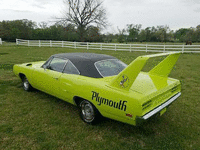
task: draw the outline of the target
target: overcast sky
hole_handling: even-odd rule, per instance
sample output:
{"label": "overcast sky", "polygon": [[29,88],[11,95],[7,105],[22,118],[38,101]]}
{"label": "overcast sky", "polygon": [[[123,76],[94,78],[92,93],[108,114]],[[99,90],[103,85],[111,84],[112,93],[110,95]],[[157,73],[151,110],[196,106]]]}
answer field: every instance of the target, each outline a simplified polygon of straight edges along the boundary
{"label": "overcast sky", "polygon": [[[121,29],[126,27],[127,24],[142,24],[142,28],[150,27],[160,25],[168,25],[171,29],[175,30],[180,28],[184,28],[195,27],[200,24],[200,0],[104,0],[103,4],[107,11],[107,17],[109,21],[110,25],[106,31],[117,33],[117,27]],[[64,5],[63,0],[0,0],[0,21],[7,20],[26,19],[34,21],[38,23],[44,21],[46,22],[54,20],[51,18],[62,16],[63,8],[64,10]]]}

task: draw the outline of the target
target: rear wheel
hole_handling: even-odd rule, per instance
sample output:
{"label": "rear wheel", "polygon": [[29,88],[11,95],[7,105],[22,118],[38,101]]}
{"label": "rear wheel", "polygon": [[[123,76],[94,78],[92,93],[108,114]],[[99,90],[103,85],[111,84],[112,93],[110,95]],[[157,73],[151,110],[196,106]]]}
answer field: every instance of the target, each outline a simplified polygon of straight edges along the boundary
{"label": "rear wheel", "polygon": [[80,113],[81,119],[85,122],[89,124],[93,124],[97,123],[98,119],[99,119],[100,115],[98,111],[93,104],[92,104],[88,101],[86,100],[82,100],[79,105],[80,109]]}
{"label": "rear wheel", "polygon": [[24,90],[27,91],[31,91],[33,89],[31,85],[25,75],[22,80]]}

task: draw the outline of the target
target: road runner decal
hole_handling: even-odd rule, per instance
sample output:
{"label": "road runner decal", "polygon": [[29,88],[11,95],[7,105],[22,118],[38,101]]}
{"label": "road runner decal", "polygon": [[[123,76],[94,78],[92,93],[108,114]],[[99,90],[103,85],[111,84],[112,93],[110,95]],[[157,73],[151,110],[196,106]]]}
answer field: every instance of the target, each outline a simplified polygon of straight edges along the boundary
{"label": "road runner decal", "polygon": [[129,84],[129,79],[126,75],[122,75],[122,79],[120,83],[120,85],[122,88],[126,88]]}
{"label": "road runner decal", "polygon": [[122,110],[126,111],[126,107],[125,103],[127,103],[127,101],[124,101],[120,100],[119,102],[115,102],[115,101],[104,98],[99,96],[99,93],[98,93],[94,91],[92,91],[92,100],[94,100],[95,99],[99,106],[103,104],[105,105],[109,105],[108,106],[116,108]]}

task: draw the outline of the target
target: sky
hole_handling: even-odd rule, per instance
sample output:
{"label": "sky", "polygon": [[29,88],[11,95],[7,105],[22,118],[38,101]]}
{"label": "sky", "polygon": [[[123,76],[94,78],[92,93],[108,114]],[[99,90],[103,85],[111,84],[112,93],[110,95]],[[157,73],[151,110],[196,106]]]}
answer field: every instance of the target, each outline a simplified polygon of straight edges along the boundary
{"label": "sky", "polygon": [[[182,28],[186,28],[195,27],[200,24],[200,0],[103,0],[103,7],[106,9],[109,26],[102,32],[107,33],[118,33],[118,28],[121,29],[126,28],[126,24],[142,24],[142,29],[145,29],[147,27],[165,25],[169,26],[171,30],[176,30]],[[54,18],[62,17],[65,6],[62,0],[0,0],[0,21],[7,20],[28,19],[37,22],[51,22],[56,20]]]}

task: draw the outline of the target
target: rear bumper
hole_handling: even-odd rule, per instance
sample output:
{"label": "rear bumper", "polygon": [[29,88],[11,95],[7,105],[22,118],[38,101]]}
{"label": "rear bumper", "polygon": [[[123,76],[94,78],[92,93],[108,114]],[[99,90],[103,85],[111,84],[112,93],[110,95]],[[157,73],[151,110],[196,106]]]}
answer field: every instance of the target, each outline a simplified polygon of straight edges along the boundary
{"label": "rear bumper", "polygon": [[141,117],[136,117],[136,125],[139,125],[146,120],[152,116],[156,114],[162,110],[163,109],[167,107],[179,97],[180,97],[181,93],[180,91],[179,93],[178,93],[172,97],[164,103],[154,109],[143,116]]}

